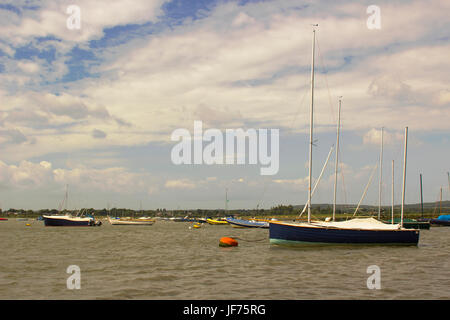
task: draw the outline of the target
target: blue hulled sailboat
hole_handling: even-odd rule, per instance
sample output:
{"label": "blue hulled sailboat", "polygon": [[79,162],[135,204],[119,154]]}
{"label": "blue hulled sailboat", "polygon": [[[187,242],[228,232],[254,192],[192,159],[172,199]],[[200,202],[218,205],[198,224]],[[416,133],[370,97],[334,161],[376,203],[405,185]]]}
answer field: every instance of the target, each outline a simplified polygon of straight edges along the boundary
{"label": "blue hulled sailboat", "polygon": [[[313,27],[312,54],[311,82],[310,136],[309,147],[309,180],[307,208],[308,208],[308,221],[303,223],[295,222],[269,221],[269,238],[271,244],[280,245],[377,245],[417,245],[419,240],[419,230],[403,228],[403,223],[397,224],[387,224],[372,218],[357,218],[341,222],[334,221],[334,213],[333,216],[333,221],[311,221],[311,198],[312,166],[313,126],[314,86],[315,31]],[[402,206],[402,222],[403,220],[403,208],[405,196],[406,168],[407,134],[407,128],[405,128],[405,142],[403,183]],[[336,153],[336,173],[337,171],[337,157],[339,144],[337,142]],[[338,122],[338,140],[339,138],[339,120]],[[340,114],[340,102],[339,105],[339,110],[338,114]]]}

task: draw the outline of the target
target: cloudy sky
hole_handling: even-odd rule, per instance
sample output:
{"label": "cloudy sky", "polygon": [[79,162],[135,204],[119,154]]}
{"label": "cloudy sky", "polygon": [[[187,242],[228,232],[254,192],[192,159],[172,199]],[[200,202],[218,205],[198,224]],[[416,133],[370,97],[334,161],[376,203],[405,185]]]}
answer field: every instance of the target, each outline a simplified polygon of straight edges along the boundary
{"label": "cloudy sky", "polygon": [[[379,161],[381,127],[384,127],[383,182],[382,192],[383,204],[391,204],[391,164],[395,165],[395,202],[400,204],[404,127],[409,127],[406,203],[419,203],[419,173],[423,174],[425,201],[438,201],[440,187],[444,187],[444,199],[450,199],[447,177],[450,155],[450,18],[450,2],[446,0],[412,1],[290,1],[140,0],[16,1],[0,0],[0,208],[57,208],[64,196],[65,185],[69,185],[69,208],[92,207],[122,207],[151,209],[162,208],[223,208],[227,188],[230,208],[267,208],[280,204],[303,204],[307,198],[311,52],[312,24],[318,24],[316,44],[315,137],[313,160],[313,176],[317,180],[331,146],[335,143],[338,97],[342,95],[340,166],[337,203],[350,204],[359,202],[374,167]],[[279,172],[275,175],[260,175],[261,164],[221,165],[174,165],[170,153],[176,143],[170,139],[174,130],[184,128],[192,132],[195,119],[203,122],[204,129],[279,129]],[[314,203],[333,203],[334,164],[333,155],[313,199]],[[377,205],[379,174],[376,170],[363,204]],[[373,14],[366,9],[375,4],[380,10],[380,29],[369,28],[367,22]],[[75,3],[80,10],[80,28],[73,28],[76,20],[68,7]]]}

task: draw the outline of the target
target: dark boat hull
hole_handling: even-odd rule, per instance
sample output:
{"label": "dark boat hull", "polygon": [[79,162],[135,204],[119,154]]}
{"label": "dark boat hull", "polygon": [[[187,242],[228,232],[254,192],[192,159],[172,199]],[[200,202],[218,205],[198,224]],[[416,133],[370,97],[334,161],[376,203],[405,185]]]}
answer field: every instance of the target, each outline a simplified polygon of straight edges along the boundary
{"label": "dark boat hull", "polygon": [[94,226],[99,225],[102,223],[97,223],[93,220],[87,221],[78,221],[67,219],[56,219],[52,218],[44,217],[44,222],[45,226]]}
{"label": "dark boat hull", "polygon": [[431,221],[430,219],[430,223],[431,225],[440,226],[450,226],[450,220],[436,219],[432,219]]}
{"label": "dark boat hull", "polygon": [[351,229],[346,229],[319,227],[297,226],[270,222],[269,231],[270,244],[293,245],[351,245],[355,244],[364,245],[370,245],[374,244],[381,245],[417,245],[419,240],[419,230],[373,230]]}

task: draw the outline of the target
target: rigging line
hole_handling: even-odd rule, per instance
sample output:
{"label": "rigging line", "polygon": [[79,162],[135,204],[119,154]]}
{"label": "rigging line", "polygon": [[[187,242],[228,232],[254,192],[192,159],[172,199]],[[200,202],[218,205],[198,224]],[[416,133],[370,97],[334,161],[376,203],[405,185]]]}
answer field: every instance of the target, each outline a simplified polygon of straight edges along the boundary
{"label": "rigging line", "polygon": [[[335,116],[331,97],[331,93],[329,87],[327,73],[327,69],[324,62],[323,61],[323,56],[321,53],[318,36],[316,39],[317,43],[318,50],[318,54],[320,61],[320,63],[324,72],[325,77],[324,78],[328,93],[330,107],[334,123],[335,122]],[[341,175],[344,193],[345,204],[348,205],[347,191],[346,190],[345,181],[344,177],[343,170],[341,170]],[[340,147],[338,151],[340,159],[344,159],[342,157]],[[341,120],[341,128],[343,127],[343,123]],[[342,138],[341,136],[341,140],[342,142]],[[341,163],[340,166],[338,167],[341,167]]]}
{"label": "rigging line", "polygon": [[[297,118],[300,113],[301,110],[303,110],[303,103],[307,93],[310,91],[306,90],[305,91],[303,95],[303,96],[300,101],[299,107],[296,112],[289,128],[294,129],[294,124]],[[303,87],[307,86],[310,82],[310,80],[308,80]]]}
{"label": "rigging line", "polygon": [[361,203],[363,200],[370,185],[375,172],[378,166],[378,163],[377,163],[374,168],[369,179],[369,181],[359,202],[357,208],[356,208],[354,213],[353,215],[354,217],[359,208]]}
{"label": "rigging line", "polygon": [[[318,185],[326,168],[331,155],[334,148],[334,145],[331,146],[333,147],[331,147],[325,163],[318,178],[315,182],[315,184],[313,188],[311,196],[312,195],[314,195],[314,191],[315,192]],[[306,210],[309,205],[309,200],[307,200],[307,202],[304,207],[302,211],[299,216],[299,219],[302,215]]]}
{"label": "rigging line", "polygon": [[[300,101],[299,107],[294,115],[294,117],[289,127],[287,128],[294,129],[294,124],[300,112],[303,108],[304,101],[306,96],[309,91],[307,90],[306,89]],[[259,202],[256,204],[259,205],[263,201],[267,188],[267,183],[269,179],[268,178],[264,180],[264,189]],[[310,80],[309,80],[302,86],[305,87],[310,83]]]}
{"label": "rigging line", "polygon": [[[341,179],[342,179],[342,183],[344,194],[344,200],[345,206],[348,206],[348,202],[347,193],[344,176],[343,169],[342,164],[343,166],[344,160],[343,162],[344,157],[342,156],[341,149],[343,148],[339,148],[338,153],[339,151],[339,159],[341,159],[338,169],[340,169]],[[343,143],[342,144],[343,139],[342,133],[343,131],[343,125],[344,123],[341,118],[341,133],[340,138],[341,142],[340,144],[342,147]]]}
{"label": "rigging line", "polygon": [[327,69],[323,61],[323,57],[321,53],[318,36],[316,39],[318,51],[318,55],[320,60],[320,63],[324,72],[325,78],[324,76],[326,86],[327,88],[330,106],[331,111],[333,119],[333,123],[337,122],[336,121],[336,118],[334,112],[331,96],[331,95],[328,83],[327,73]]}
{"label": "rigging line", "polygon": [[266,192],[267,188],[267,184],[268,178],[265,178],[264,181],[263,185],[264,187],[261,197],[260,197],[258,202],[257,203],[257,210],[259,210],[259,206],[260,206],[264,198],[264,196]]}

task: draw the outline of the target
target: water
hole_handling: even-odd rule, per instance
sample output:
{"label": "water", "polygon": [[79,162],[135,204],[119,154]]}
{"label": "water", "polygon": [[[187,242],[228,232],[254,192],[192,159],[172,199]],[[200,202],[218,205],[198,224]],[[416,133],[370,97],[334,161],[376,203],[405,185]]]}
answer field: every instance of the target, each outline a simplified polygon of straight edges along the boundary
{"label": "water", "polygon": [[[111,226],[107,221],[100,227],[45,227],[42,221],[18,221],[12,220],[0,222],[1,257],[0,262],[0,299],[159,299],[168,300],[191,299],[293,300],[304,299],[450,299],[450,228],[439,227],[421,231],[419,247],[327,247],[311,249],[296,249],[270,246],[268,238],[268,229],[239,229],[228,226],[203,225],[201,229],[189,228],[190,223],[159,221],[151,226]],[[371,290],[367,289],[367,266],[376,265],[381,269],[381,290]],[[66,273],[68,265],[78,265],[81,271],[81,290],[68,290],[66,282],[70,274]],[[224,236],[239,237],[239,247],[219,248],[219,239]]]}

